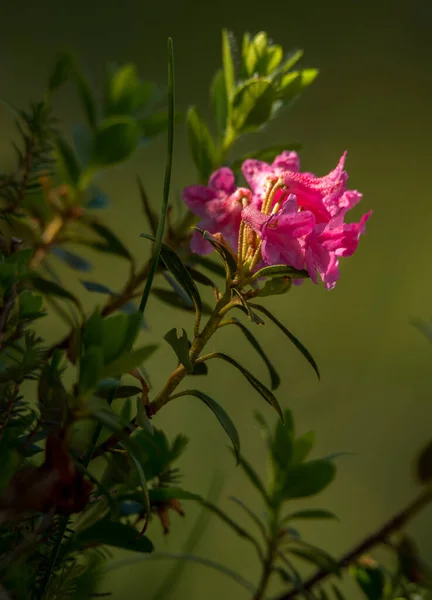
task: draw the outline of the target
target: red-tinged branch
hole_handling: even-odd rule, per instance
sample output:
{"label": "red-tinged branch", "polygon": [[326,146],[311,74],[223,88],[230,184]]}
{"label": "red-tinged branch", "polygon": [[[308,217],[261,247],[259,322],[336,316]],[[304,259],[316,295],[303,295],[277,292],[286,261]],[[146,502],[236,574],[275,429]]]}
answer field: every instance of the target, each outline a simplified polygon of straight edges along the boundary
{"label": "red-tinged branch", "polygon": [[[426,489],[409,504],[385,523],[377,530],[368,536],[352,549],[341,557],[338,562],[340,569],[345,569],[356,562],[361,556],[370,551],[380,544],[385,544],[390,536],[404,528],[422,509],[432,502],[432,489]],[[281,596],[276,600],[290,600],[300,596],[320,584],[332,574],[324,570],[319,570],[303,583],[302,588],[293,590]]]}

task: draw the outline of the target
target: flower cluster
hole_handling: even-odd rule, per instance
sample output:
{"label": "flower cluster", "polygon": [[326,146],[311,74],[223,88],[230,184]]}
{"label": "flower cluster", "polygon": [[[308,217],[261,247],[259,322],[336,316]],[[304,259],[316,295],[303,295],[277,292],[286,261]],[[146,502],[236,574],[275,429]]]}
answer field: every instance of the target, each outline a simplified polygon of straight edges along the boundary
{"label": "flower cluster", "polygon": [[[236,187],[234,175],[227,166],[218,170],[211,176],[208,186],[199,185],[187,187],[184,191],[184,199],[191,211],[200,217],[199,227],[213,234],[220,234],[235,252],[239,251],[239,234],[244,228],[258,239],[259,259],[266,265],[285,264],[296,269],[306,269],[312,280],[317,283],[318,273],[327,289],[332,289],[339,278],[338,258],[351,256],[357,248],[360,235],[365,232],[365,224],[371,214],[367,213],[356,223],[345,223],[345,214],[360,201],[362,196],[359,192],[346,189],[347,174],[344,168],[346,152],[341,158],[336,168],[324,177],[318,177],[310,173],[300,172],[300,163],[297,153],[287,151],[276,157],[272,164],[253,159],[246,160],[242,166],[242,171],[249,188]],[[192,251],[201,254],[211,252],[211,245],[195,231],[191,244]],[[248,253],[255,250],[248,237],[240,236],[242,244],[246,238]]]}

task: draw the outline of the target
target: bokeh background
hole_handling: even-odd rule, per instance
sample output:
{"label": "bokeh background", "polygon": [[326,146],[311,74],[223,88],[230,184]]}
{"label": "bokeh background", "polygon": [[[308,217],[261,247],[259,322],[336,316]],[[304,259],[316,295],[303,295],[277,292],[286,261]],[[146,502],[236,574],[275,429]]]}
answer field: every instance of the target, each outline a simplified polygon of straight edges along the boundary
{"label": "bokeh background", "polygon": [[[167,0],[156,2],[129,0],[1,0],[0,75],[1,97],[20,106],[40,95],[57,50],[74,50],[97,86],[102,87],[104,66],[108,61],[135,62],[142,77],[164,84],[166,73],[166,38],[174,38],[178,109],[194,103],[206,111],[210,78],[220,62],[220,29],[225,26],[239,34],[264,30],[285,48],[304,48],[304,65],[320,67],[320,77],[295,106],[252,142],[256,145],[302,142],[302,168],[320,175],[332,169],[343,151],[348,149],[349,186],[363,191],[364,199],[355,216],[372,208],[374,212],[356,255],[342,264],[342,278],[332,293],[308,283],[288,295],[269,300],[269,305],[309,348],[321,367],[321,383],[301,356],[270,324],[257,333],[284,379],[277,396],[283,406],[293,409],[299,432],[314,429],[318,434],[317,454],[346,450],[354,454],[340,459],[337,481],[311,504],[336,511],[341,521],[303,526],[303,533],[338,555],[417,493],[412,474],[412,458],[431,434],[432,347],[410,324],[412,317],[432,315],[432,204],[431,183],[432,95],[432,3],[427,0],[309,0],[266,3],[237,0]],[[183,462],[185,488],[207,495],[217,471],[225,478],[219,501],[241,523],[244,517],[227,497],[237,495],[261,512],[259,499],[235,467],[223,433],[209,412],[190,397],[166,407],[155,422],[170,434],[182,431],[190,437],[190,448]],[[103,185],[113,200],[105,218],[144,261],[150,248],[138,236],[145,228],[134,176],[140,174],[156,207],[161,197],[166,139],[162,137],[104,178]],[[239,427],[244,453],[262,472],[266,459],[252,412],[258,408],[274,423],[272,412],[229,365],[211,365],[210,374],[200,385],[223,403]],[[228,565],[252,580],[259,576],[253,550],[213,518],[199,526],[201,536],[194,551]],[[161,581],[168,577],[173,564],[152,562],[113,572],[106,586],[117,599],[166,598],[158,591]],[[168,597],[180,599],[248,598],[232,581],[201,566],[185,566],[177,590]],[[187,519],[173,517],[172,532],[165,540],[156,521],[148,533],[161,550],[181,551],[200,512],[187,504]],[[181,125],[177,130],[172,196],[197,179]],[[227,350],[250,368],[267,376],[259,359],[249,351],[238,331],[225,329],[212,342],[215,348]],[[170,327],[184,325],[184,315],[152,301],[147,310],[152,329],[143,336],[159,340]],[[431,509],[418,517],[410,527],[425,557],[432,561]],[[165,345],[149,364],[153,387],[157,390],[175,364],[171,350]],[[67,130],[82,117],[73,89],[68,88],[58,96],[58,113]],[[100,279],[118,288],[126,277],[123,262],[92,257]],[[3,164],[10,160],[9,144],[14,135],[13,124],[2,108],[0,158]],[[63,270],[69,286],[79,290],[74,272]],[[59,336],[61,324],[52,318],[49,336]],[[96,298],[81,290],[89,308]]]}

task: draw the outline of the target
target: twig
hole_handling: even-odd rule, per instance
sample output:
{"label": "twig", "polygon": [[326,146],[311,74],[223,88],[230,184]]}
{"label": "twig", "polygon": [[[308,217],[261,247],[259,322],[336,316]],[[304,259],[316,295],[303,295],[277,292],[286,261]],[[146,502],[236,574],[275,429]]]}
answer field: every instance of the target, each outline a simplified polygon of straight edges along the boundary
{"label": "twig", "polygon": [[[432,490],[428,489],[423,492],[402,510],[390,519],[376,531],[369,535],[351,550],[341,557],[338,562],[340,569],[345,569],[355,562],[363,555],[378,545],[386,542],[388,537],[402,529],[412,518],[432,501]],[[281,596],[276,600],[289,600],[311,589],[318,584],[323,582],[331,573],[324,570],[319,570],[307,580],[303,584],[302,589],[295,589]]]}

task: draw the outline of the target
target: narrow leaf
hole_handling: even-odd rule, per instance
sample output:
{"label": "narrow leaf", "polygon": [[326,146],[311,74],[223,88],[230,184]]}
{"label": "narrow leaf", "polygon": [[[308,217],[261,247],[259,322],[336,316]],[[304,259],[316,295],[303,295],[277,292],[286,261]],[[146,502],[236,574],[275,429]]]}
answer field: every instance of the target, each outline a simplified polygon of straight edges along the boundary
{"label": "narrow leaf", "polygon": [[232,275],[233,277],[237,270],[237,266],[236,261],[231,251],[225,246],[215,238],[208,231],[204,231],[198,228],[194,228],[202,234],[204,239],[210,242],[223,261],[226,266],[228,274]]}
{"label": "narrow leaf", "polygon": [[198,113],[197,108],[193,106],[189,108],[187,115],[187,129],[190,151],[202,181],[206,183],[213,170],[215,164],[216,154],[215,146],[210,132],[205,122]]}
{"label": "narrow leaf", "polygon": [[157,345],[149,345],[133,351],[120,357],[104,367],[102,374],[102,378],[114,377],[122,375],[129,372],[138,367],[153,354],[157,347]]}
{"label": "narrow leaf", "polygon": [[228,99],[230,99],[235,87],[235,72],[233,56],[232,50],[233,40],[233,34],[227,30],[225,28],[222,32],[222,58],[223,68],[226,90],[226,95]]}
{"label": "narrow leaf", "polygon": [[210,94],[212,107],[218,133],[220,138],[222,138],[226,128],[228,109],[228,104],[224,72],[220,68],[216,73],[212,81]]}
{"label": "narrow leaf", "polygon": [[425,484],[432,482],[432,442],[429,442],[426,446],[422,451],[417,461],[417,476],[420,483]]}
{"label": "narrow leaf", "polygon": [[256,513],[249,508],[243,501],[236,497],[233,496],[229,498],[235,502],[238,506],[242,508],[247,515],[251,518],[258,527],[262,534],[265,539],[267,538],[267,533],[264,522],[260,519]]}
{"label": "narrow leaf", "polygon": [[115,295],[117,294],[110,289],[110,288],[103,284],[96,282],[85,280],[81,280],[82,285],[86,288],[86,290],[90,292],[111,295]]}
{"label": "narrow leaf", "polygon": [[252,484],[257,490],[261,495],[267,504],[270,504],[270,500],[268,495],[262,482],[258,475],[252,466],[244,457],[240,455],[239,460],[239,464],[242,469]]}
{"label": "narrow leaf", "polygon": [[232,442],[237,461],[239,461],[240,445],[240,440],[238,432],[234,424],[229,416],[220,404],[218,403],[212,398],[203,392],[196,390],[187,390],[172,397],[178,397],[187,395],[194,396],[203,401],[214,414]]}
{"label": "narrow leaf", "polygon": [[262,268],[253,275],[252,280],[257,280],[263,277],[278,277],[276,278],[287,276],[295,279],[304,278],[308,278],[310,277],[307,271],[303,270],[298,270],[286,265],[275,265]]}
{"label": "narrow leaf", "polygon": [[74,536],[70,541],[65,544],[64,555],[68,554],[72,551],[81,549],[97,545],[107,545],[119,548],[148,553],[153,551],[153,544],[147,537],[137,537],[137,532],[134,527],[105,518],[95,523],[88,528]]}
{"label": "narrow leaf", "polygon": [[258,341],[255,337],[248,329],[248,328],[235,318],[229,321],[238,327],[243,333],[247,339],[253,347],[261,357],[265,363],[268,369],[270,377],[271,383],[271,389],[273,390],[278,388],[280,384],[280,378],[278,374],[270,361],[264,351],[262,347]]}
{"label": "narrow leaf", "polygon": [[284,519],[284,523],[292,520],[327,519],[337,519],[337,516],[333,513],[329,511],[321,509],[306,509],[297,511],[288,515]]}
{"label": "narrow leaf", "polygon": [[283,421],[283,414],[280,406],[276,398],[270,390],[263,384],[249,371],[234,359],[226,354],[220,352],[216,352],[211,355],[212,358],[218,358],[223,360],[236,367],[245,377],[249,382],[258,392],[277,412]]}
{"label": "narrow leaf", "polygon": [[157,230],[153,254],[151,261],[148,275],[139,308],[139,311],[144,314],[146,306],[155,274],[158,267],[165,226],[166,216],[168,205],[171,176],[174,141],[175,100],[174,93],[174,63],[172,39],[168,38],[168,109],[169,113],[168,134],[168,143],[164,185],[163,197]]}
{"label": "narrow leaf", "polygon": [[262,306],[254,303],[249,303],[251,307],[262,313],[268,317],[290,340],[303,355],[315,371],[319,379],[320,377],[319,370],[317,365],[315,361],[310,353],[302,343],[272,314],[269,310]]}
{"label": "narrow leaf", "polygon": [[[194,303],[197,311],[200,311],[201,307],[201,299],[199,291],[189,272],[175,252],[175,251],[167,245],[161,242],[160,253],[160,258],[170,272],[190,297]],[[145,234],[141,234],[141,237],[154,241],[154,238]]]}
{"label": "narrow leaf", "polygon": [[90,245],[94,248],[104,252],[117,255],[125,258],[131,260],[131,255],[129,251],[123,243],[111,229],[105,225],[96,221],[92,220],[85,223],[104,240],[105,244],[91,243]]}
{"label": "narrow leaf", "polygon": [[92,266],[90,262],[82,257],[62,247],[58,246],[53,246],[50,250],[51,254],[56,256],[70,267],[75,270],[83,272],[87,272],[92,270]]}
{"label": "narrow leaf", "polygon": [[56,148],[59,162],[66,179],[72,186],[76,186],[80,178],[81,170],[78,160],[72,148],[66,140],[60,136],[58,136],[56,142]]}

